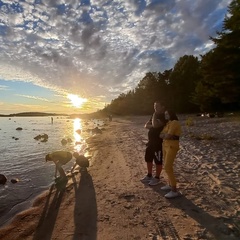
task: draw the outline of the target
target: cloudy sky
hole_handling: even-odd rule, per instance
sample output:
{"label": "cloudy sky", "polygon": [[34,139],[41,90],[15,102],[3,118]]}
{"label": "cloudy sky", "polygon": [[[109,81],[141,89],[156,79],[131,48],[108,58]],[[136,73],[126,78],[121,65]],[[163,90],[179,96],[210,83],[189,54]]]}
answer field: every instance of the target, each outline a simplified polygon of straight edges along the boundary
{"label": "cloudy sky", "polygon": [[216,31],[221,30],[224,17],[230,0],[98,0],[0,0],[0,114],[4,114],[29,111],[54,112],[59,113],[92,112],[102,108],[121,93],[134,89],[138,83],[148,71],[162,71],[172,68],[178,59],[185,54],[199,56],[214,47],[208,36],[216,36]]}

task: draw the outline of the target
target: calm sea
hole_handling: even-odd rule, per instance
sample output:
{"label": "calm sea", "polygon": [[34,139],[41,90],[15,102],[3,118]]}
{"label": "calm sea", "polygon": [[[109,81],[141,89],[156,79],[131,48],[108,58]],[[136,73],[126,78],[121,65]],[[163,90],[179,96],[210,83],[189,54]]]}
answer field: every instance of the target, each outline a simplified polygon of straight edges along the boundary
{"label": "calm sea", "polygon": [[[87,145],[85,140],[92,135],[91,129],[97,127],[101,128],[104,123],[99,120],[92,120],[70,119],[63,117],[54,117],[52,125],[50,117],[0,117],[0,174],[4,174],[8,179],[6,185],[0,185],[0,226],[7,222],[13,215],[26,208],[37,195],[48,188],[54,182],[54,177],[55,165],[51,162],[45,162],[45,158],[46,154],[58,150],[77,151],[81,154],[86,154]],[[47,134],[49,138],[47,142],[43,142],[33,139],[40,134]],[[70,170],[75,160],[73,160],[64,166],[65,170]],[[62,145],[61,139],[72,139],[66,145]],[[17,179],[20,181],[15,184],[11,183],[11,179]],[[19,131],[15,129],[19,127],[23,129]]]}

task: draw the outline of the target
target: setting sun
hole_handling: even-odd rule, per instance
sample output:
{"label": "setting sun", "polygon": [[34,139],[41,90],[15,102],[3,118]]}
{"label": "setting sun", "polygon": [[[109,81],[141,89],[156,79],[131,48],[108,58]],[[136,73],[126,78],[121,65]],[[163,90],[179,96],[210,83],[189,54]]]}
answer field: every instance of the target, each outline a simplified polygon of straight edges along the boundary
{"label": "setting sun", "polygon": [[83,103],[87,102],[87,99],[79,97],[79,96],[73,94],[69,94],[66,96],[70,99],[73,106],[79,108],[81,107]]}

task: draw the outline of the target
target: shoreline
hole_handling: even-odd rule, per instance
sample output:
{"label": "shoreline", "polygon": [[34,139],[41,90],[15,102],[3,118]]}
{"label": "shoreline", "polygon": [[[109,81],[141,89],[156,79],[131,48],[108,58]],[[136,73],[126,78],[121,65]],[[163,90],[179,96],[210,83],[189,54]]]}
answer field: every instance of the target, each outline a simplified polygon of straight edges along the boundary
{"label": "shoreline", "polygon": [[[178,155],[176,165],[176,172],[179,183],[179,188],[184,196],[171,200],[166,200],[160,188],[165,182],[165,173],[161,173],[161,185],[150,187],[140,183],[139,179],[146,173],[146,167],[143,158],[148,133],[143,127],[149,116],[139,117],[115,118],[106,128],[103,133],[90,140],[89,145],[92,156],[92,161],[88,172],[82,172],[70,178],[68,184],[63,192],[52,187],[35,198],[32,206],[14,217],[13,221],[0,228],[0,238],[4,240],[11,239],[40,239],[59,239],[63,236],[67,239],[83,237],[87,239],[126,239],[142,239],[146,237],[152,239],[167,236],[171,239],[177,236],[181,239],[187,238],[192,239],[238,239],[239,235],[238,215],[240,199],[239,195],[240,184],[238,179],[240,166],[238,161],[239,155],[240,140],[236,139],[240,132],[239,123],[225,118],[207,119],[193,117],[194,125],[188,127],[183,126],[183,135],[180,141],[181,148]],[[211,139],[204,138],[199,140],[197,137],[205,134],[215,138]],[[180,121],[184,125],[188,117],[187,116]],[[69,219],[68,223],[63,219]]]}
{"label": "shoreline", "polygon": [[[34,194],[36,195],[31,197],[30,198],[18,203],[15,205],[7,212],[0,218],[2,218],[1,220],[0,229],[3,228],[9,224],[11,224],[11,222],[17,215],[30,210],[35,204],[35,202],[38,202],[40,198],[41,199],[47,194],[49,194],[50,189],[51,191],[55,184],[53,180],[46,189],[44,189],[38,193]],[[90,148],[90,150],[91,151],[87,150],[87,156],[92,156],[89,162],[91,167],[92,164],[93,166],[93,161],[91,161],[91,159],[95,159],[93,158],[97,155],[98,151],[97,149],[92,151]],[[71,179],[70,169],[66,170],[65,170],[67,177],[68,175],[69,180],[67,185],[66,188],[70,185],[72,184]],[[79,167],[77,165],[74,172],[77,171],[79,171]],[[88,141],[92,142],[91,141],[92,137],[94,139],[92,136],[88,138]],[[74,165],[74,161],[72,161],[72,168]]]}

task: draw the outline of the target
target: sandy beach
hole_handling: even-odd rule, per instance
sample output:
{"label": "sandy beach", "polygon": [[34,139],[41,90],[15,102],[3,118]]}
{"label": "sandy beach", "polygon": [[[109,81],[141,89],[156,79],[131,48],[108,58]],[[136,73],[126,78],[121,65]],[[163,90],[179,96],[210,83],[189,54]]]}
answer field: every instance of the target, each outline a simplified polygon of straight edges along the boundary
{"label": "sandy beach", "polygon": [[183,132],[180,142],[180,148],[175,165],[175,171],[179,183],[178,187],[183,196],[171,200],[165,199],[164,194],[160,189],[166,182],[166,174],[162,171],[160,185],[151,187],[139,181],[146,173],[146,165],[144,161],[144,153],[147,140],[147,130],[143,127],[149,116],[143,117],[135,117],[115,118],[107,124],[102,134],[98,134],[91,138],[88,143],[90,152],[92,155],[91,164],[87,171],[81,171],[69,177],[66,187],[58,188],[54,186],[34,200],[32,207],[15,216],[12,221],[0,229],[0,240],[7,240],[93,240],[139,240],[143,239],[162,240],[193,240],[202,239],[231,240],[240,239],[240,151],[240,122],[233,118],[213,118],[190,116],[180,116]]}

